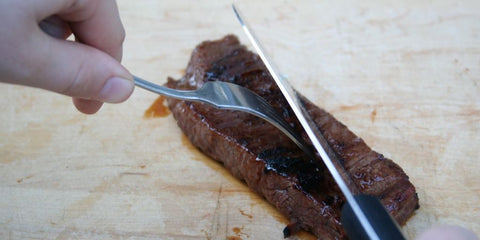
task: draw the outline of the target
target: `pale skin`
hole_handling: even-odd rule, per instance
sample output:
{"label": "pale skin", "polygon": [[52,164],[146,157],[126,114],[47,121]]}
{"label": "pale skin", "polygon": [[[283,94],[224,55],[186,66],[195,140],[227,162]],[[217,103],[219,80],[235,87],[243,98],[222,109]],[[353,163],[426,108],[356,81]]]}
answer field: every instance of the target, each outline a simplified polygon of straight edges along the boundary
{"label": "pale skin", "polygon": [[[73,97],[73,103],[79,111],[88,114],[96,113],[104,102],[111,103],[118,103],[126,100],[131,94],[134,88],[132,75],[119,63],[122,57],[122,46],[125,36],[125,32],[119,17],[117,6],[115,0],[1,0],[0,5],[0,21],[3,25],[0,29],[0,50],[2,57],[0,61],[0,81],[45,89]],[[70,41],[64,40],[72,34],[75,36],[76,41]]]}
{"label": "pale skin", "polygon": [[[122,46],[125,36],[125,32],[120,19],[117,6],[115,0],[0,0],[0,21],[3,25],[0,29],[0,81],[3,82],[40,88],[72,97],[74,105],[80,112],[88,114],[96,113],[101,107],[104,102],[111,103],[117,103],[125,101],[132,93],[134,88],[133,77],[120,63],[122,56]],[[478,239],[473,232],[457,226],[433,227],[419,236],[419,240],[442,239],[449,239],[472,240]],[[66,40],[72,33],[77,41],[70,41]]]}

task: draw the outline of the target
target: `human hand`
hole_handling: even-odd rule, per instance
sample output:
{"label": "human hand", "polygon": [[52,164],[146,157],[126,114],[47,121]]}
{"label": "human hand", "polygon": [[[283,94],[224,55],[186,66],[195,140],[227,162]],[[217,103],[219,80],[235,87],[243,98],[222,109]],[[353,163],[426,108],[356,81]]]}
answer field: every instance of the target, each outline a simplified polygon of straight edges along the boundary
{"label": "human hand", "polygon": [[[98,111],[104,102],[115,103],[124,101],[131,95],[134,87],[131,74],[119,63],[122,57],[122,46],[125,34],[119,15],[115,0],[51,0],[33,1],[1,0],[0,5],[0,21],[3,25],[0,29],[0,81],[5,82],[41,88],[74,97],[73,101],[78,110],[84,113],[92,114]],[[73,33],[77,42],[64,40]]]}
{"label": "human hand", "polygon": [[473,232],[464,228],[457,226],[437,226],[429,229],[421,234],[417,239],[418,240],[478,240],[478,239]]}

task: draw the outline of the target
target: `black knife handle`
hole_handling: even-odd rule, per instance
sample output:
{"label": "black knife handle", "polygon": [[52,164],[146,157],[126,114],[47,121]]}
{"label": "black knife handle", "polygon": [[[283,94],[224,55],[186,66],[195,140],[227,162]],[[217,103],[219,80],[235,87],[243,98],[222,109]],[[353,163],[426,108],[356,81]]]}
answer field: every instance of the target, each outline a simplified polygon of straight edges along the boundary
{"label": "black knife handle", "polygon": [[[354,197],[380,239],[395,240],[404,240],[406,239],[397,223],[390,215],[379,200],[376,197],[368,195],[356,195]],[[342,210],[341,221],[348,235],[349,239],[370,240],[370,239],[352,209],[349,203],[347,201]]]}

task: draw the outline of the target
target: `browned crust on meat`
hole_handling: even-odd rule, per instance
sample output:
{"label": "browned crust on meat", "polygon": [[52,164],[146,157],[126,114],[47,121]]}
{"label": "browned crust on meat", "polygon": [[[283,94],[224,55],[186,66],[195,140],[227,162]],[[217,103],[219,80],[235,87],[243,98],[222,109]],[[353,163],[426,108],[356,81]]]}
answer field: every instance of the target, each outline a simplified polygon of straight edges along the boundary
{"label": "browned crust on meat", "polygon": [[[320,239],[342,239],[346,237],[339,219],[341,206],[344,202],[343,197],[328,173],[322,170],[322,179],[307,180],[314,182],[312,190],[306,186],[298,172],[284,172],[271,170],[266,154],[271,149],[287,149],[286,153],[280,152],[280,156],[287,155],[300,161],[305,158],[292,142],[278,130],[263,120],[241,112],[218,110],[199,103],[193,103],[169,99],[169,107],[179,126],[188,137],[192,143],[209,156],[220,162],[236,177],[244,181],[250,188],[263,196],[295,224],[314,234]],[[418,206],[418,199],[413,185],[409,182],[408,177],[399,166],[368,147],[364,142],[330,114],[314,105],[306,99],[303,100],[312,117],[327,140],[352,177],[353,181],[361,192],[379,197],[383,203],[399,223],[403,224]],[[185,77],[178,81],[170,79],[167,85],[172,88],[195,89],[217,70],[212,70],[212,65],[222,59],[235,58],[233,62],[240,61],[242,66],[228,66],[233,73],[240,73],[240,78],[234,77],[232,81],[250,88],[265,98],[280,110],[283,101],[265,68],[257,56],[246,50],[233,35],[220,40],[203,42],[193,52]],[[256,85],[252,82],[242,82],[252,75],[262,83]],[[288,115],[288,111],[284,113],[288,121],[298,128],[295,118]],[[221,72],[217,77],[221,80],[225,80],[229,73]],[[323,166],[320,159],[315,166]]]}

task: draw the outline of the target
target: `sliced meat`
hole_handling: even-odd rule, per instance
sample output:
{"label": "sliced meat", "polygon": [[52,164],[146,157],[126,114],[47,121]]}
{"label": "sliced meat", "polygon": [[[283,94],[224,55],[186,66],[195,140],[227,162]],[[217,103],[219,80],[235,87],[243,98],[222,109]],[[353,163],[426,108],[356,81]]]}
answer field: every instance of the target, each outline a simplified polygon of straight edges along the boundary
{"label": "sliced meat", "polygon": [[[266,121],[251,115],[236,111],[218,110],[204,104],[168,99],[169,107],[179,126],[195,146],[212,158],[222,163],[236,177],[242,180],[252,189],[261,195],[292,221],[284,230],[285,235],[292,234],[301,229],[311,232],[320,239],[345,239],[346,235],[340,222],[340,211],[345,199],[320,159],[309,159],[299,148],[277,129]],[[302,98],[304,104],[335,153],[349,173],[354,183],[360,192],[378,197],[399,223],[403,224],[418,206],[418,199],[414,186],[409,182],[408,177],[398,165],[368,147],[364,142],[330,114],[310,102],[306,98]],[[225,81],[241,85],[250,89],[264,98],[308,141],[305,134],[283,96],[258,56],[241,45],[235,36],[229,35],[220,40],[203,42],[194,49],[185,76],[179,80],[169,79],[167,87],[179,89],[196,89],[207,81]]]}

